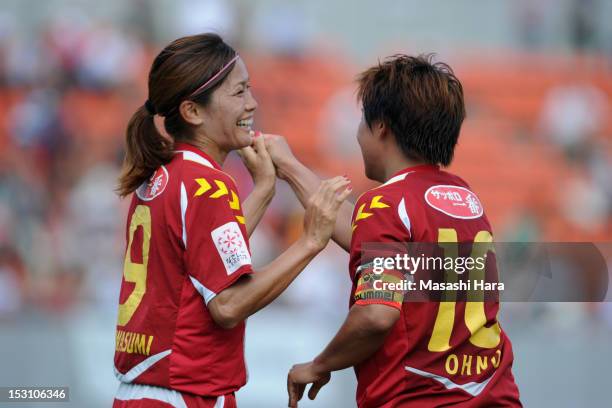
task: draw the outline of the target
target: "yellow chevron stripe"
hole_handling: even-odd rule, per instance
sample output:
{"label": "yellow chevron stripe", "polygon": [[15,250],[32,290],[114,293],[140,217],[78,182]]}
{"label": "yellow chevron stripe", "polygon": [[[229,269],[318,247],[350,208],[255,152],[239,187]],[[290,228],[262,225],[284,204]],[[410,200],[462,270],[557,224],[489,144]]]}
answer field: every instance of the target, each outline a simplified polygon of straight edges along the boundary
{"label": "yellow chevron stripe", "polygon": [[198,178],[194,180],[199,184],[200,188],[195,192],[194,197],[197,197],[202,195],[206,192],[211,189],[211,186],[206,179],[202,178]]}
{"label": "yellow chevron stripe", "polygon": [[355,218],[355,222],[362,219],[365,219],[373,215],[372,213],[363,212],[363,211],[365,207],[365,203],[364,203],[359,207],[358,212]]}
{"label": "yellow chevron stripe", "polygon": [[227,187],[224,182],[223,182],[219,180],[214,180],[214,181],[218,188],[219,189],[209,196],[215,199],[221,197],[225,195],[228,195],[228,191]]}
{"label": "yellow chevron stripe", "polygon": [[239,210],[240,208],[240,203],[239,199],[237,195],[234,191],[231,191],[232,199],[233,200],[229,201],[230,208],[234,210]]}
{"label": "yellow chevron stripe", "polygon": [[382,199],[382,195],[378,195],[378,196],[373,197],[369,208],[371,209],[378,208],[387,208],[390,206],[384,203],[385,202],[379,201]]}
{"label": "yellow chevron stripe", "polygon": [[241,224],[245,224],[245,218],[242,216],[235,216],[237,221]]}

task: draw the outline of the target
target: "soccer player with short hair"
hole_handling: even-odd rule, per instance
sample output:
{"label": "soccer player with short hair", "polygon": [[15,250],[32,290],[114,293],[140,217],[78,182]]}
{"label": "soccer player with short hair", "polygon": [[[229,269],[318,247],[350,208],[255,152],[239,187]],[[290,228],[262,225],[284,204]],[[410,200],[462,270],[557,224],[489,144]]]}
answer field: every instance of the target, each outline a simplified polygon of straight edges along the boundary
{"label": "soccer player with short hair", "polygon": [[[147,102],[132,116],[127,129],[127,151],[119,188],[122,197],[133,193],[127,220],[126,237],[127,244],[120,295],[116,336],[115,373],[121,383],[113,405],[117,408],[161,407],[231,408],[236,406],[234,393],[248,381],[244,359],[245,320],[279,296],[317,253],[325,247],[332,233],[338,208],[350,192],[347,179],[339,177],[323,182],[312,198],[305,214],[303,235],[290,248],[269,264],[254,272],[252,267],[248,238],[263,214],[274,193],[275,172],[262,137],[255,137],[250,129],[257,103],[251,94],[246,66],[235,51],[216,34],[202,34],[178,39],[163,49],[153,62],[149,76]],[[244,203],[240,200],[234,180],[220,168],[229,151],[239,150],[254,179],[254,190]],[[154,116],[161,117],[166,132],[162,135],[156,127]]]}
{"label": "soccer player with short hair", "polygon": [[[361,408],[420,407],[520,407],[519,393],[511,371],[513,356],[511,343],[497,320],[499,302],[481,302],[449,301],[410,302],[403,298],[411,294],[372,288],[369,261],[361,256],[365,243],[427,243],[448,246],[477,242],[492,244],[492,230],[479,199],[464,180],[439,168],[451,163],[465,113],[462,85],[448,65],[432,62],[431,57],[396,55],[363,72],[358,79],[358,98],[364,112],[357,133],[367,177],[383,184],[360,196],[354,207],[347,203],[342,204],[333,239],[350,253],[349,271],[353,284],[348,316],[336,335],[327,346],[313,361],[293,366],[288,375],[289,406],[295,407],[310,382],[309,397],[313,400],[320,389],[329,381],[331,372],[353,366],[357,376],[357,405]],[[280,136],[266,135],[267,145],[280,177],[287,180],[303,204],[319,182],[317,176],[295,159],[285,141]]]}

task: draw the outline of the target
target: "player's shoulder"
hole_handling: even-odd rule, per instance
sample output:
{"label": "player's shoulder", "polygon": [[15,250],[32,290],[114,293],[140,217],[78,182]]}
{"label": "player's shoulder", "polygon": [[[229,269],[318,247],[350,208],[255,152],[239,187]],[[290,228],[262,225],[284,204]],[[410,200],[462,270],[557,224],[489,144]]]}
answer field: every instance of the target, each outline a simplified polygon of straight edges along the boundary
{"label": "player's shoulder", "polygon": [[392,177],[383,184],[364,193],[358,200],[356,204],[356,210],[362,206],[366,208],[380,206],[389,206],[397,209],[398,213],[408,212],[420,214],[426,208],[433,209],[451,216],[459,218],[477,218],[483,214],[482,204],[467,182],[455,174],[442,170],[437,166],[428,165],[412,168]]}
{"label": "player's shoulder", "polygon": [[372,200],[377,197],[383,197],[390,202],[399,204],[402,199],[406,199],[415,202],[422,201],[419,199],[425,199],[428,192],[442,186],[447,187],[455,187],[466,190],[472,190],[467,182],[458,176],[449,172],[441,170],[436,166],[420,166],[426,169],[407,170],[392,177],[384,183],[365,192],[358,199],[357,204],[361,204]]}
{"label": "player's shoulder", "polygon": [[398,223],[398,209],[403,206],[401,190],[396,183],[392,181],[366,191],[360,195],[355,204],[352,221],[352,229],[354,234],[356,230],[375,232],[382,229],[387,230],[392,226]]}
{"label": "player's shoulder", "polygon": [[372,220],[377,219],[381,221],[386,220],[395,220],[398,211],[404,206],[405,194],[405,187],[402,182],[405,180],[406,174],[401,174],[392,177],[384,183],[378,186],[366,191],[359,196],[355,204],[354,214],[353,218],[355,222],[363,219],[372,217]]}
{"label": "player's shoulder", "polygon": [[444,181],[448,184],[454,185],[470,189],[468,182],[458,175],[445,170],[441,170],[439,171],[440,179]]}
{"label": "player's shoulder", "polygon": [[168,191],[172,189],[170,173],[167,165],[162,165],[145,181],[134,191],[134,199],[138,198],[142,201],[146,202],[150,202],[161,196]]}
{"label": "player's shoulder", "polygon": [[177,150],[169,166],[170,172],[175,174],[184,185],[199,185],[198,180],[204,183],[208,183],[213,186],[218,185],[225,185],[229,187],[234,187],[235,183],[232,177],[223,171],[210,159],[196,152],[187,150]]}
{"label": "player's shoulder", "polygon": [[420,200],[415,200],[416,204],[420,203],[425,206],[451,217],[459,219],[471,219],[480,218],[484,213],[483,207],[479,198],[466,181],[457,175],[449,172],[441,170],[424,179],[416,190]]}
{"label": "player's shoulder", "polygon": [[366,204],[374,202],[381,202],[384,198],[385,205],[390,205],[390,203],[395,203],[401,201],[403,187],[401,183],[405,178],[405,174],[401,174],[390,179],[384,183],[378,186],[366,191],[360,195],[356,203],[356,205]]}
{"label": "player's shoulder", "polygon": [[208,174],[215,175],[219,174],[221,178],[225,174],[213,161],[202,154],[198,154],[197,152],[188,150],[177,150],[169,166],[174,170],[178,172],[191,174],[192,173]]}

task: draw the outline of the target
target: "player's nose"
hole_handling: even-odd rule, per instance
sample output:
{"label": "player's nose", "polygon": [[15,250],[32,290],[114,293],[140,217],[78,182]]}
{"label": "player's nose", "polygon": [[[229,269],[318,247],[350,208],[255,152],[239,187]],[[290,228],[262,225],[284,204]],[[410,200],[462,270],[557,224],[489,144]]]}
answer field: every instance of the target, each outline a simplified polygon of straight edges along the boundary
{"label": "player's nose", "polygon": [[250,91],[248,91],[247,94],[247,101],[245,107],[247,111],[251,112],[256,110],[258,106],[258,104],[256,100]]}

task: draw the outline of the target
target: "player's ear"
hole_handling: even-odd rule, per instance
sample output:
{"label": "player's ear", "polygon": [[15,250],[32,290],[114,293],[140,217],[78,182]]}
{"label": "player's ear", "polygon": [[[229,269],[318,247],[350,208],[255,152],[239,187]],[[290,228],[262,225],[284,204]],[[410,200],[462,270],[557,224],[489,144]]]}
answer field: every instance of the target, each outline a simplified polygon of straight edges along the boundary
{"label": "player's ear", "polygon": [[188,123],[195,126],[199,126],[204,122],[203,117],[203,110],[201,106],[194,102],[189,100],[185,100],[180,103],[179,108],[180,113],[183,119]]}
{"label": "player's ear", "polygon": [[374,137],[380,140],[383,140],[387,138],[389,133],[389,130],[386,124],[381,120],[382,121],[377,121],[373,123],[372,130]]}

